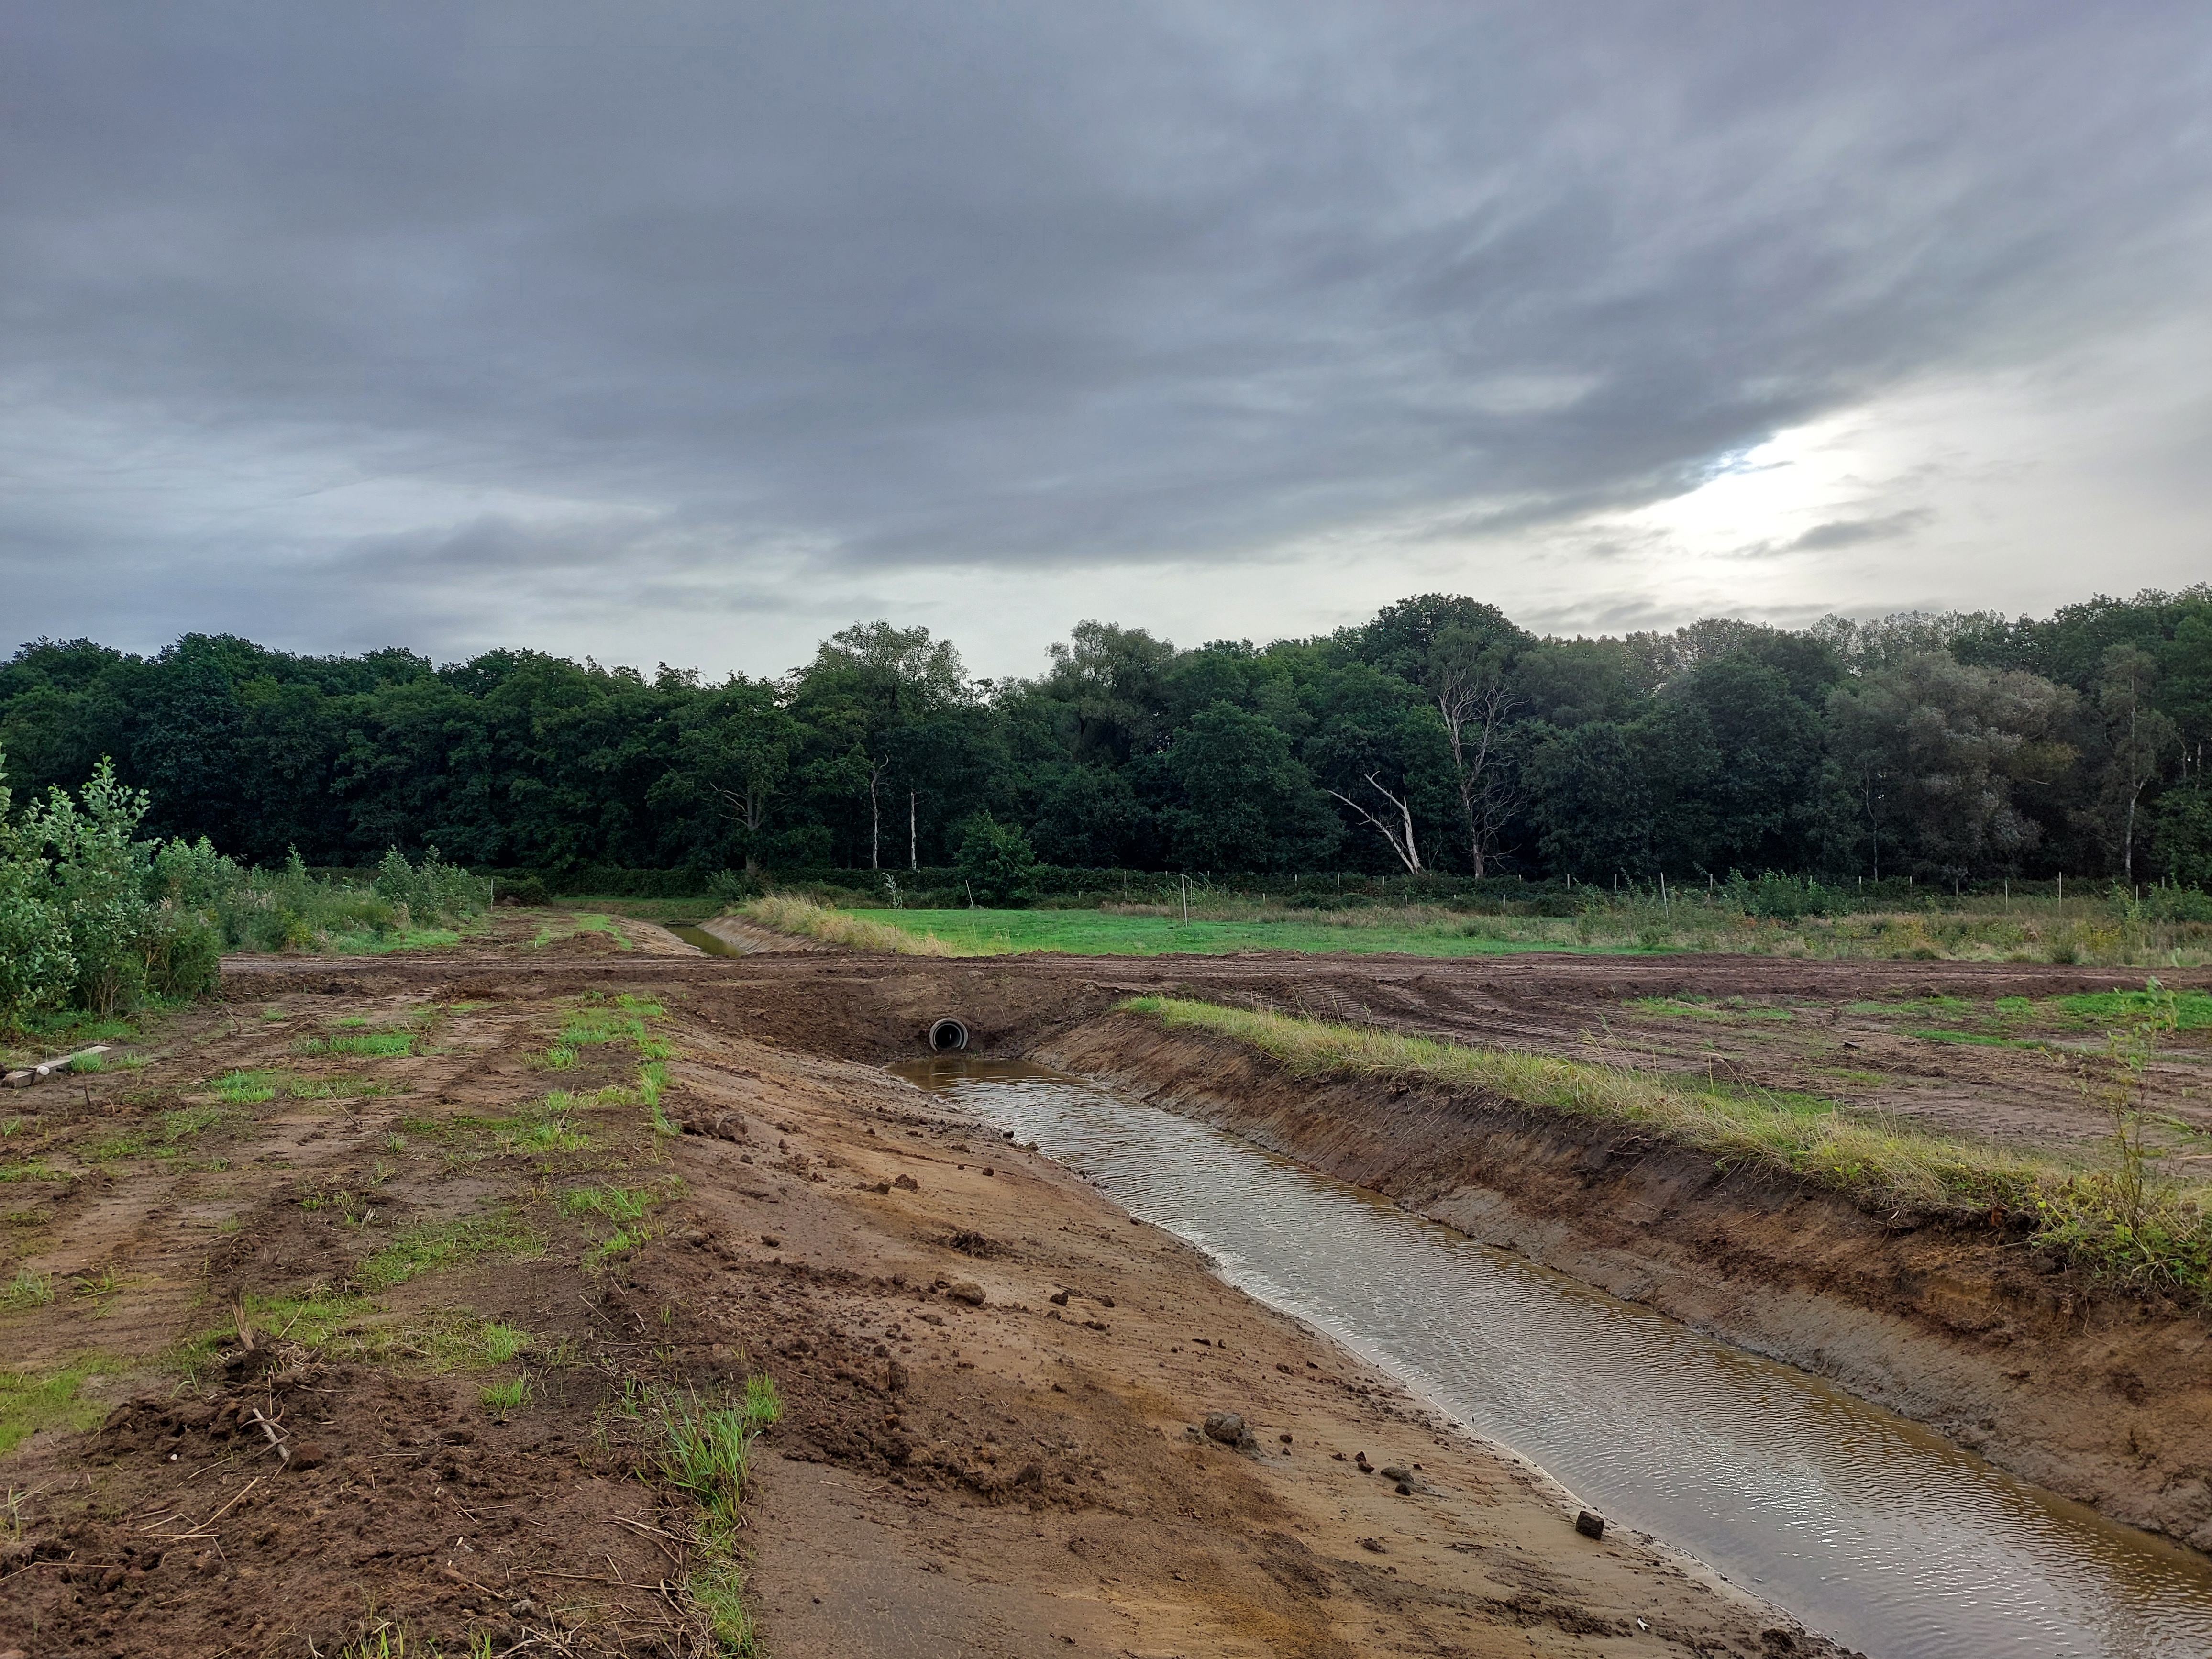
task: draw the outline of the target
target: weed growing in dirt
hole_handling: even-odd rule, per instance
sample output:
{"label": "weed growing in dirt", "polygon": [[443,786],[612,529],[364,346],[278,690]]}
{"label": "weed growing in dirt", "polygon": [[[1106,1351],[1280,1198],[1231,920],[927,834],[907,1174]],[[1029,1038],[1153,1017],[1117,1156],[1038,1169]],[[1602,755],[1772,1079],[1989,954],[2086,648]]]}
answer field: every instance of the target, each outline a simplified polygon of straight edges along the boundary
{"label": "weed growing in dirt", "polygon": [[532,1390],[532,1382],[526,1372],[506,1382],[486,1386],[480,1392],[481,1403],[489,1411],[502,1415],[520,1409],[531,1396]]}
{"label": "weed growing in dirt", "polygon": [[738,1541],[741,1505],[750,1450],[758,1435],[781,1418],[782,1404],[772,1378],[757,1374],[748,1378],[743,1400],[727,1407],[702,1408],[695,1402],[663,1396],[656,1404],[662,1443],[657,1469],[665,1480],[690,1496],[703,1512],[687,1585],[692,1607],[724,1655],[750,1656],[756,1651],[756,1632],[743,1601],[743,1569]]}
{"label": "weed growing in dirt", "polygon": [[575,913],[570,915],[566,926],[549,921],[531,940],[531,949],[541,949],[558,939],[563,939],[588,933],[607,937],[619,950],[629,951],[635,948],[632,941],[624,935],[611,915],[599,913]]}
{"label": "weed growing in dirt", "polygon": [[0,1305],[11,1312],[47,1305],[52,1301],[52,1276],[39,1273],[27,1266],[20,1268],[3,1292],[0,1292]]}
{"label": "weed growing in dirt", "polygon": [[2155,1164],[2169,1153],[2147,1139],[2154,1119],[2148,1109],[2148,1065],[2160,1038],[2180,1027],[2180,998],[2153,980],[2142,993],[2100,994],[2096,1000],[2120,1018],[2100,1052],[2081,1061],[2081,1084],[2086,1097],[2103,1109],[2111,1124],[2112,1169],[2081,1175],[2036,1196],[2045,1240],[2105,1272],[2212,1301],[2212,1204],[2158,1177]]}
{"label": "weed growing in dirt", "polygon": [[298,1079],[286,1085],[285,1092],[291,1099],[314,1100],[384,1097],[412,1091],[410,1084],[346,1076],[325,1079]]}
{"label": "weed growing in dirt", "polygon": [[219,1097],[229,1103],[240,1105],[259,1104],[273,1099],[282,1074],[272,1071],[234,1070],[216,1080],[213,1086]]}
{"label": "weed growing in dirt", "polygon": [[66,1182],[76,1178],[72,1173],[58,1170],[38,1158],[0,1165],[0,1182]]}
{"label": "weed growing in dirt", "polygon": [[424,1273],[494,1255],[512,1260],[530,1259],[544,1253],[544,1239],[510,1211],[497,1216],[421,1224],[404,1230],[392,1243],[362,1261],[356,1276],[371,1291],[385,1291]]}
{"label": "weed growing in dirt", "polygon": [[305,1055],[343,1054],[371,1058],[390,1058],[408,1055],[412,1050],[416,1037],[412,1032],[387,1030],[319,1037],[304,1037],[293,1042],[293,1052]]}
{"label": "weed growing in dirt", "polygon": [[228,1116],[228,1109],[219,1104],[169,1109],[152,1124],[106,1139],[89,1147],[83,1154],[88,1162],[106,1162],[131,1157],[176,1158],[180,1146]]}

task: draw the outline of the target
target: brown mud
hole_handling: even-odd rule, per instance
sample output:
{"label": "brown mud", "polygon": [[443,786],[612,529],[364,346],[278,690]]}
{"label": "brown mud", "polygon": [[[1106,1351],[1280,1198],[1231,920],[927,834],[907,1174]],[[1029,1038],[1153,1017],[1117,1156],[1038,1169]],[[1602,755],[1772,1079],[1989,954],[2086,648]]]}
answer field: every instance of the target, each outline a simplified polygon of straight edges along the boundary
{"label": "brown mud", "polygon": [[[771,1655],[1819,1653],[1832,1648],[1641,1538],[1577,1536],[1561,1494],[1521,1463],[1449,1433],[1383,1376],[1216,1279],[1196,1252],[1124,1217],[1077,1178],[957,1117],[880,1071],[939,1012],[960,1012],[1000,1049],[1073,1033],[1125,992],[1097,974],[1003,963],[915,964],[822,951],[714,961],[642,922],[562,933],[559,913],[503,913],[468,947],[410,957],[240,959],[226,970],[226,1001],[167,1019],[106,1071],[6,1096],[4,1276],[35,1287],[0,1310],[13,1449],[0,1455],[0,1653],[131,1655],[434,1652],[688,1654],[711,1651],[684,1585],[698,1565],[690,1503],[653,1475],[662,1411],[774,1376],[787,1410],[757,1449],[745,1531],[751,1597]],[[1241,1413],[1256,1442],[1241,1451],[1193,1431],[1210,1411]],[[1410,1492],[1362,1468],[1404,1463]]]}

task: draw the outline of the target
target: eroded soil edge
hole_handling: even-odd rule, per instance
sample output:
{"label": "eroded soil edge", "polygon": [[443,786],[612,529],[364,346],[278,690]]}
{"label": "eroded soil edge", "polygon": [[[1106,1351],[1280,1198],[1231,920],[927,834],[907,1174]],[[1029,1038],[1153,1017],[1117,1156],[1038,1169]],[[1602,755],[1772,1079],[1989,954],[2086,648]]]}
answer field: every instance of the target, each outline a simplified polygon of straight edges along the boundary
{"label": "eroded soil edge", "polygon": [[1223,1128],[1319,1170],[1393,1197],[1407,1208],[1747,1348],[1796,1365],[1934,1428],[2025,1478],[2134,1525],[2212,1551],[2212,1389],[2205,1364],[2212,1325],[2201,1312],[2099,1294],[2004,1228],[1914,1227],[1772,1174],[1719,1171],[1712,1160],[1613,1127],[1570,1121],[1474,1091],[1402,1087],[1371,1079],[1295,1079],[1270,1059],[1223,1038],[1166,1030],[1139,1015],[1112,1014],[1043,1040],[1030,1056]]}

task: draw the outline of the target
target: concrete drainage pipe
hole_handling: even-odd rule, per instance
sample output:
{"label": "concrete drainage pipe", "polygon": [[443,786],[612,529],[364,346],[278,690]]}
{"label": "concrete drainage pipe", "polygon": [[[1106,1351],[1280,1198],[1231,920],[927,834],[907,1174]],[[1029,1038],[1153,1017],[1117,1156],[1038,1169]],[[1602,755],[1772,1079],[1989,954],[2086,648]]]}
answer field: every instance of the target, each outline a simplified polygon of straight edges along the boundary
{"label": "concrete drainage pipe", "polygon": [[964,1023],[956,1018],[945,1017],[935,1020],[928,1030],[927,1037],[928,1045],[933,1052],[950,1052],[963,1050],[969,1046],[969,1032]]}

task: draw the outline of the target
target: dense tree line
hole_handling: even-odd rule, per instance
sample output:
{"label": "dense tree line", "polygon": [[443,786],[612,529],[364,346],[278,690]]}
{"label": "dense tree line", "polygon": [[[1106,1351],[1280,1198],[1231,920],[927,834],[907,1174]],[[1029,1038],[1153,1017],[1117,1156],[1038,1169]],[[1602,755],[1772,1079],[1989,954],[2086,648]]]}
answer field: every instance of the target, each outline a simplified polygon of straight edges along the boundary
{"label": "dense tree line", "polygon": [[1764,870],[1963,881],[2057,874],[2212,884],[2212,799],[2199,767],[2212,727],[2212,587],[2075,605],[2044,619],[1916,615],[1789,631],[1726,618],[1623,638],[1539,638],[1468,598],[1419,596],[1326,638],[1178,648],[1139,629],[1085,622],[1030,680],[972,679],[951,642],[880,622],[845,629],[784,678],[711,683],[664,665],[653,675],[509,650],[445,666],[398,648],[356,658],[290,656],[230,636],[191,635],[148,658],[81,641],[26,644],[0,672],[0,746],[15,787],[78,784],[110,756],[119,783],[149,794],[149,832],[197,838],[259,863],[370,864],[393,845],[491,866],[887,867],[949,863],[970,832],[1021,833],[1049,864],[1224,871],[1373,870],[1568,877],[1587,883]]}

